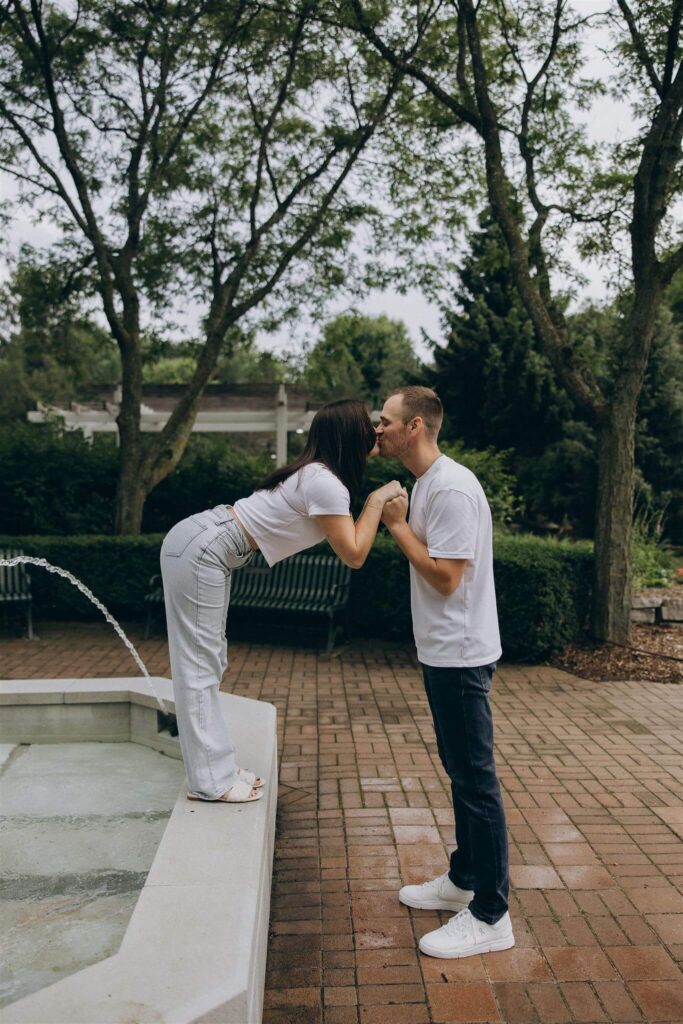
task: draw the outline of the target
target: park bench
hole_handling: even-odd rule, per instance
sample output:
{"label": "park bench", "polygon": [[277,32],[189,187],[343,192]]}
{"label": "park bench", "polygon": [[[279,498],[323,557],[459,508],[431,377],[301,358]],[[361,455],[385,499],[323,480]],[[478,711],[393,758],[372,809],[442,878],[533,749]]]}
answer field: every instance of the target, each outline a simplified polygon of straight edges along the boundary
{"label": "park bench", "polygon": [[[256,552],[249,564],[232,572],[230,608],[252,609],[256,611],[279,611],[326,617],[328,623],[326,652],[332,651],[337,634],[342,628],[334,619],[348,607],[352,571],[334,555],[325,553],[302,553],[293,555],[270,568],[260,552]],[[160,575],[155,575],[150,581],[150,589],[144,600],[149,604],[145,637],[149,635],[156,608],[164,602]]]}
{"label": "park bench", "polygon": [[[11,605],[23,606],[27,619],[27,631],[29,639],[33,639],[32,610],[32,598],[30,586],[30,580],[25,564],[19,564],[12,566],[0,565],[0,603],[6,618],[6,609]],[[0,559],[10,559],[22,555],[23,551],[16,549],[0,549]]]}

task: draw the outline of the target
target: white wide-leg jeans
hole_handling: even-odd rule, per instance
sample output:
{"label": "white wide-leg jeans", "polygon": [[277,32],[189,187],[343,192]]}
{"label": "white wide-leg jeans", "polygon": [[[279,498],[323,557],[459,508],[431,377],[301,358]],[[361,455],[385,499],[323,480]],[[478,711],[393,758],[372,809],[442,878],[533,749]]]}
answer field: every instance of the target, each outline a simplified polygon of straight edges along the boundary
{"label": "white wide-leg jeans", "polygon": [[227,667],[226,625],[232,570],[247,564],[254,554],[247,539],[228,507],[221,505],[176,523],[165,538],[160,552],[172,676],[179,736],[190,791],[210,800],[218,798],[238,781],[235,748],[221,710],[218,696],[221,679]]}

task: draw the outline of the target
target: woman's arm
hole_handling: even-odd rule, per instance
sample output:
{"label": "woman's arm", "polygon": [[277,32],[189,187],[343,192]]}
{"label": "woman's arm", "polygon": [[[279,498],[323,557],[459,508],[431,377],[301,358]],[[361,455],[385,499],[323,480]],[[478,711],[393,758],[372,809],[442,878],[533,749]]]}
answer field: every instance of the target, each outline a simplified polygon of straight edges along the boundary
{"label": "woman's arm", "polygon": [[355,524],[351,516],[331,515],[319,515],[315,517],[323,530],[330,545],[341,560],[347,565],[355,569],[360,568],[364,563],[375,539],[385,502],[405,492],[398,481],[393,481],[370,493],[362,511]]}

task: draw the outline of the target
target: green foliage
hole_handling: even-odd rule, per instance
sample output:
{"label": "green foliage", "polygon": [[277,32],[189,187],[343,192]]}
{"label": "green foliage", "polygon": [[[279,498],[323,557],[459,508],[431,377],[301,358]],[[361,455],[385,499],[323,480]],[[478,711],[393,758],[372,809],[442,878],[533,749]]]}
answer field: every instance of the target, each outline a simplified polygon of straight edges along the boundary
{"label": "green foliage", "polygon": [[111,437],[100,437],[92,446],[87,443],[80,432],[64,432],[55,425],[36,426],[23,423],[16,423],[9,426],[0,427],[0,464],[2,468],[2,499],[0,503],[0,531],[11,534],[62,534],[107,533],[113,530],[117,453]]}
{"label": "green foliage", "polygon": [[562,437],[562,427],[572,410],[571,403],[555,381],[553,370],[545,357],[512,278],[509,257],[500,231],[487,212],[480,217],[480,228],[470,236],[470,248],[459,268],[460,283],[453,296],[459,311],[446,311],[447,338],[444,345],[435,347],[431,381],[442,399],[445,409],[444,436],[460,438],[467,446],[478,448],[491,446],[512,448],[521,455],[537,455],[544,446]]}
{"label": "green foliage", "polygon": [[[254,333],[235,327],[228,334],[225,341],[223,354],[219,357],[212,379],[213,383],[241,384],[269,383],[296,380],[298,376],[295,356],[290,353],[279,354],[256,349]],[[188,383],[201,357],[202,343],[197,340],[174,342],[157,337],[145,338],[143,349],[143,381],[157,384],[174,383]]]}
{"label": "green foliage", "polygon": [[66,268],[54,260],[33,258],[25,250],[9,280],[0,290],[0,423],[20,418],[36,403],[68,402],[85,398],[92,386],[119,382],[120,366],[117,348],[108,333],[102,330],[88,314],[80,291],[81,281],[69,275]]}
{"label": "green foliage", "polygon": [[592,545],[587,542],[571,543],[528,536],[502,536],[494,541],[494,567],[499,618],[504,657],[513,660],[537,661],[545,659],[579,637],[586,623],[589,612],[593,560]]}
{"label": "green foliage", "polygon": [[385,396],[395,387],[420,381],[423,374],[405,326],[400,320],[392,320],[385,316],[365,316],[354,312],[336,316],[325,325],[322,337],[308,354],[302,376],[302,383],[309,388],[317,399],[324,401],[345,397],[356,397],[367,401],[379,409]]}
{"label": "green foliage", "polygon": [[[483,451],[468,450],[459,444],[447,442],[438,444],[441,451],[466,467],[476,475],[486,494],[491,510],[494,523],[500,526],[508,525],[518,517],[521,507],[515,476],[509,469],[507,452],[496,452],[491,449]],[[365,491],[369,492],[389,481],[395,479],[399,481],[410,491],[415,479],[398,459],[387,459],[376,457],[368,461],[365,477]],[[359,512],[363,502],[361,497],[354,512]]]}
{"label": "green foliage", "polygon": [[[533,662],[544,660],[580,634],[588,610],[592,551],[588,543],[570,544],[524,536],[506,536],[496,539],[494,565],[504,659]],[[44,558],[78,576],[115,615],[138,619],[145,615],[144,597],[150,576],[158,572],[162,534],[149,534],[138,537],[62,537],[0,536],[0,547],[20,547],[25,553]],[[379,536],[363,568],[352,575],[351,624],[352,634],[413,643],[407,561],[389,536]],[[92,619],[100,615],[70,583],[36,568],[30,570],[35,609],[38,614]]]}
{"label": "green foliage", "polygon": [[[556,381],[554,370],[541,346],[512,279],[508,255],[500,233],[487,214],[480,217],[480,230],[470,236],[470,250],[459,269],[460,285],[454,296],[459,310],[446,313],[448,332],[445,344],[435,347],[429,378],[443,400],[446,412],[443,437],[457,439],[473,449],[509,449],[508,464],[525,509],[524,524],[531,529],[552,524],[582,536],[592,536],[595,512],[598,456],[595,431]],[[668,298],[671,308],[660,311],[641,395],[636,434],[636,456],[639,486],[654,507],[665,512],[665,533],[673,539],[683,538],[683,355],[680,324],[675,320],[680,285],[675,281]],[[566,318],[574,349],[604,387],[608,388],[614,361],[624,342],[625,314],[630,298],[626,292],[608,306],[587,308]]]}
{"label": "green foliage", "polygon": [[[25,424],[0,428],[0,461],[3,471],[3,499],[0,503],[0,531],[10,534],[54,534],[107,533],[113,530],[117,456],[113,438],[101,436],[90,446],[79,432],[63,432],[55,424],[38,427]],[[201,509],[227,502],[231,503],[252,491],[254,487],[272,468],[272,461],[267,453],[251,455],[229,445],[218,435],[194,435],[180,464],[152,494],[145,510],[144,529],[151,532],[168,530],[175,522]]]}
{"label": "green foliage", "polygon": [[439,443],[440,451],[472,471],[481,484],[486,494],[494,522],[500,526],[507,526],[517,521],[522,513],[524,507],[522,499],[518,496],[518,482],[510,467],[512,451],[497,451],[491,448],[481,451],[465,449],[461,444],[453,442]]}
{"label": "green foliage", "polygon": [[[15,424],[0,429],[0,462],[3,468],[4,499],[0,504],[0,531],[10,534],[53,534],[106,533],[112,530],[116,472],[116,450],[112,437],[99,436],[89,445],[79,432],[65,432],[56,425]],[[150,532],[166,530],[185,516],[220,503],[231,503],[252,492],[274,466],[269,453],[250,454],[218,435],[193,435],[181,464],[153,491],[146,505],[143,529]],[[508,467],[506,453],[466,451],[459,446],[445,445],[441,450],[474,471],[487,494],[495,523],[503,526],[516,516],[519,504],[515,480]],[[368,492],[395,478],[412,488],[413,477],[398,461],[378,458],[369,461],[363,491],[353,512],[358,513]]]}
{"label": "green foliage", "polygon": [[[71,277],[80,274],[85,293],[98,301],[126,365],[121,377],[124,406],[138,408],[144,335],[171,337],[191,309],[201,325],[203,346],[194,383],[200,391],[211,378],[221,355],[229,354],[232,329],[271,329],[304,307],[319,313],[333,288],[359,278],[352,242],[366,209],[353,169],[392,105],[393,89],[385,80],[365,75],[362,41],[351,46],[331,19],[320,20],[316,5],[305,2],[274,9],[235,1],[113,6],[100,0],[81,0],[76,15],[55,0],[35,5],[19,0],[0,17],[0,162],[16,183],[11,212],[21,207],[55,227],[60,239],[54,249]],[[137,531],[144,499],[183,454],[191,401],[157,434],[141,440],[135,415],[120,417],[120,486],[117,490],[117,529]],[[187,380],[189,363],[162,363],[163,379]],[[263,359],[260,369],[271,374],[275,368]]]}
{"label": "green foliage", "polygon": [[146,504],[143,525],[145,531],[166,531],[182,518],[218,504],[230,504],[250,494],[261,480],[272,470],[274,463],[267,453],[248,455],[242,450],[231,446],[220,437],[208,436],[192,438],[185,456],[177,468],[151,494]]}
{"label": "green foliage", "polygon": [[641,504],[634,521],[632,544],[632,586],[634,591],[647,587],[659,587],[669,585],[674,578],[676,566],[676,561],[669,549],[661,541],[661,520],[663,513],[658,513],[651,507]]}
{"label": "green foliage", "polygon": [[190,381],[196,369],[196,360],[189,356],[176,356],[161,357],[156,362],[146,362],[143,366],[143,379],[144,383],[167,384],[184,384]]}
{"label": "green foliage", "polygon": [[675,560],[669,551],[654,540],[636,536],[633,543],[632,564],[632,584],[634,591],[647,587],[666,587],[672,582],[675,572]]}
{"label": "green foliage", "polygon": [[[24,554],[44,558],[52,564],[65,569],[80,579],[114,615],[139,619],[145,614],[144,599],[150,577],[159,571],[159,552],[163,536],[158,533],[138,537],[120,536],[0,536],[0,548],[20,548]],[[38,615],[83,619],[100,618],[101,613],[68,581],[37,567],[29,567],[34,608]]]}

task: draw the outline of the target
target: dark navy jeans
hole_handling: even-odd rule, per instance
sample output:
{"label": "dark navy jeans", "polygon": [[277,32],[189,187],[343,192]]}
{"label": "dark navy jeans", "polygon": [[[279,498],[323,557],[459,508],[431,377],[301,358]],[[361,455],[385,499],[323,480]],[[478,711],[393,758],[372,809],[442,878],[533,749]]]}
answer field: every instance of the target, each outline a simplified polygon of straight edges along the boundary
{"label": "dark navy jeans", "polygon": [[475,892],[469,907],[472,915],[492,925],[508,910],[508,848],[505,815],[494,762],[493,725],[489,697],[495,665],[476,668],[434,667],[421,664],[424,682],[433,718],[439,755],[451,782],[457,847],[451,855],[449,877],[455,885]]}

